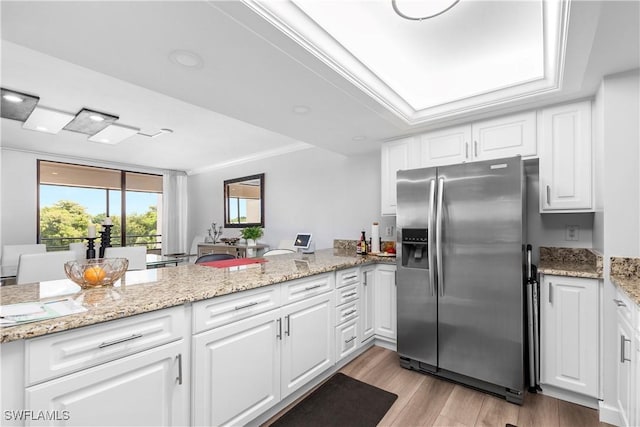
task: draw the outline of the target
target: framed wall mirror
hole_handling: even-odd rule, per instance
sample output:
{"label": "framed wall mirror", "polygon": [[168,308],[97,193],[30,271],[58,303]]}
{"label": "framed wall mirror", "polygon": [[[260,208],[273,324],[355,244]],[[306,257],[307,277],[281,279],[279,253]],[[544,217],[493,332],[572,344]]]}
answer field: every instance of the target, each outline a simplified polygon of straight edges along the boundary
{"label": "framed wall mirror", "polygon": [[244,228],[250,226],[257,226],[264,227],[264,173],[260,174],[233,179],[224,181],[224,214],[225,228]]}

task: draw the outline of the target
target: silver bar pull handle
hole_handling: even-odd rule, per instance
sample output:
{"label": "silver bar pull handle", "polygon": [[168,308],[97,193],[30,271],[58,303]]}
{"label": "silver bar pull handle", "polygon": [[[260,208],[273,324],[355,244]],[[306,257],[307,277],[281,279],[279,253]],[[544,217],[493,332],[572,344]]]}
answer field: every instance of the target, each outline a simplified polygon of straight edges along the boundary
{"label": "silver bar pull handle", "polygon": [[258,302],[251,302],[249,303],[244,305],[238,306],[235,307],[235,310],[239,310],[253,306],[258,305]]}
{"label": "silver bar pull handle", "polygon": [[351,315],[355,313],[356,313],[357,310],[356,309],[352,309],[351,311],[344,313],[343,317],[346,317]]}
{"label": "silver bar pull handle", "polygon": [[548,301],[551,305],[553,302],[552,294],[553,290],[552,283],[550,282],[549,281],[548,288]]}
{"label": "silver bar pull handle", "polygon": [[444,185],[444,178],[439,178],[438,187],[438,196],[436,216],[437,214],[436,223],[436,258],[438,281],[438,286],[441,297],[444,297],[445,288],[444,283],[444,277],[442,253],[442,246],[443,242],[442,238],[443,218],[442,207],[443,209]]}
{"label": "silver bar pull handle", "polygon": [[478,157],[478,142],[476,141],[474,141],[474,156],[477,157]]}
{"label": "silver bar pull handle", "polygon": [[435,179],[432,179],[430,183],[429,201],[430,205],[429,209],[428,226],[427,246],[429,275],[430,289],[430,295],[434,297],[435,291],[435,282],[436,278],[435,273],[435,267],[433,261],[434,257],[433,246],[435,226],[434,220],[435,206]]}
{"label": "silver bar pull handle", "polygon": [[351,276],[345,277],[344,280],[350,280],[358,277],[356,276],[358,275],[353,275]]}
{"label": "silver bar pull handle", "polygon": [[177,379],[179,385],[182,385],[183,380],[182,379],[183,376],[182,371],[182,355],[180,354],[179,353],[176,357],[178,364],[178,376],[176,377],[176,381]]}
{"label": "silver bar pull handle", "polygon": [[306,290],[310,290],[318,288],[322,286],[321,284],[317,284],[315,285],[309,286],[304,289]]}
{"label": "silver bar pull handle", "polygon": [[129,341],[140,338],[144,335],[141,334],[132,334],[131,336],[118,339],[111,341],[103,342],[97,347],[99,348],[103,348],[121,343]]}
{"label": "silver bar pull handle", "polygon": [[617,299],[612,300],[615,302],[618,307],[626,307],[626,305],[623,300]]}
{"label": "silver bar pull handle", "polygon": [[547,205],[550,205],[550,187],[548,184],[546,187],[546,199]]}
{"label": "silver bar pull handle", "polygon": [[290,315],[286,315],[285,317],[286,323],[285,330],[285,334],[288,336],[290,336]]}
{"label": "silver bar pull handle", "polygon": [[357,292],[351,292],[351,293],[343,295],[343,298],[346,298],[351,297],[357,295]]}
{"label": "silver bar pull handle", "polygon": [[469,157],[469,143],[467,142],[465,142],[465,159],[468,159]]}
{"label": "silver bar pull handle", "polygon": [[626,342],[632,343],[631,342],[631,340],[626,338],[624,335],[621,335],[621,339],[620,344],[621,344],[620,353],[621,355],[620,362],[623,363],[626,361],[632,362],[630,358],[626,358]]}
{"label": "silver bar pull handle", "polygon": [[352,336],[354,337],[349,338],[351,339],[345,340],[345,344],[347,344],[355,340],[356,338],[356,336]]}
{"label": "silver bar pull handle", "polygon": [[277,320],[278,327],[278,331],[276,337],[277,338],[281,340],[282,340],[282,320],[283,319],[279,318]]}

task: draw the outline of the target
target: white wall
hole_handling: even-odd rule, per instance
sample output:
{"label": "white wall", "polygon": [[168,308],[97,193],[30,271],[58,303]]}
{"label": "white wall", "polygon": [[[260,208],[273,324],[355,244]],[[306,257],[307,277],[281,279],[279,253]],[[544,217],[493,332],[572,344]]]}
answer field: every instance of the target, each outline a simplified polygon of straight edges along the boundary
{"label": "white wall", "polygon": [[[205,234],[212,222],[223,224],[223,180],[265,172],[265,234],[260,241],[275,246],[281,240],[294,238],[296,232],[313,232],[317,249],[333,247],[333,239],[357,239],[362,229],[366,230],[369,237],[372,221],[380,221],[380,151],[365,156],[347,157],[316,148],[312,148],[288,154],[189,176],[189,239],[198,234]],[[224,236],[239,236],[238,229],[224,229]]]}

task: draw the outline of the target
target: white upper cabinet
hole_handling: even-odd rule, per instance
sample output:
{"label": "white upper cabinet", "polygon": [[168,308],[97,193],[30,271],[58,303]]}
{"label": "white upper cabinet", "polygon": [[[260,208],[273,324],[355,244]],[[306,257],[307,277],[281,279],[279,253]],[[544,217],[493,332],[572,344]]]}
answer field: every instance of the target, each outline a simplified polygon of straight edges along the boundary
{"label": "white upper cabinet", "polygon": [[549,108],[542,110],[540,114],[540,161],[539,165],[540,183],[540,212],[579,211],[589,211],[593,209],[592,182],[591,101],[577,103]]}
{"label": "white upper cabinet", "polygon": [[478,122],[472,123],[472,143],[470,149],[473,160],[487,160],[510,157],[518,155],[524,157],[535,156],[537,152],[536,135],[536,113],[534,111]]}
{"label": "white upper cabinet", "polygon": [[396,192],[396,175],[398,170],[409,169],[416,166],[411,163],[414,138],[407,138],[390,142],[383,144],[381,154],[381,215],[395,215],[397,199]]}
{"label": "white upper cabinet", "polygon": [[426,133],[420,137],[419,146],[419,151],[420,167],[426,167],[437,166],[460,163],[471,160],[470,142],[471,138],[471,127],[467,125]]}

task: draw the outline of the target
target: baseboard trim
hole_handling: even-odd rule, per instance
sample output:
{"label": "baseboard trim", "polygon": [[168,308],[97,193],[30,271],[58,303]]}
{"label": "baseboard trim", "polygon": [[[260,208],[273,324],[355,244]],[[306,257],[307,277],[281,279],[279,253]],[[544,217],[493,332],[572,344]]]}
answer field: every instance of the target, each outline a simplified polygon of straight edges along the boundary
{"label": "baseboard trim", "polygon": [[619,410],[616,406],[607,405],[604,401],[599,401],[599,421],[618,426],[622,424],[621,422]]}
{"label": "baseboard trim", "polygon": [[388,349],[392,351],[397,352],[397,345],[396,341],[394,341],[388,340],[384,338],[376,337],[372,344]]}

